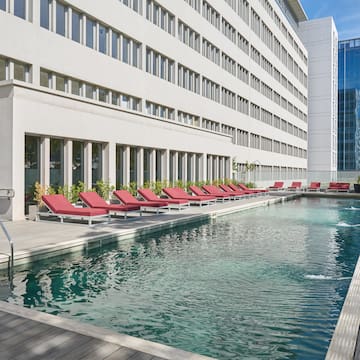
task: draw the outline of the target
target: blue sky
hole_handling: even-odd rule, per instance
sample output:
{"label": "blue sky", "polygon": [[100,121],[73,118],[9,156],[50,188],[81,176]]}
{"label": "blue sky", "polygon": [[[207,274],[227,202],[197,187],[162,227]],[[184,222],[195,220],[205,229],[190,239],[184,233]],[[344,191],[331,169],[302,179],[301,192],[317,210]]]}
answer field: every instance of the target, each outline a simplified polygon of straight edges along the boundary
{"label": "blue sky", "polygon": [[360,37],[360,0],[301,0],[304,9],[307,14],[309,19],[332,16],[335,21],[339,35],[339,40],[344,40],[352,38]]}

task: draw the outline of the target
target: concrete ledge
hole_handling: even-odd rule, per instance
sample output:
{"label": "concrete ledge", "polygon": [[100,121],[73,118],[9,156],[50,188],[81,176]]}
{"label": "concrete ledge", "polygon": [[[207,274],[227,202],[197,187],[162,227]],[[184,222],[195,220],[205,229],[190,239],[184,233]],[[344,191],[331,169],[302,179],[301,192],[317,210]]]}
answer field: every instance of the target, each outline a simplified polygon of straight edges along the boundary
{"label": "concrete ledge", "polygon": [[0,301],[0,310],[11,314],[61,329],[101,340],[105,342],[111,343],[142,352],[165,359],[174,360],[182,360],[186,359],[191,360],[211,360],[212,358],[188,352],[165,345],[118,333],[98,327],[92,325],[80,323],[70,319],[61,318],[56,316],[40,312],[4,302]]}
{"label": "concrete ledge", "polygon": [[326,356],[326,360],[351,360],[355,359],[355,351],[359,332],[360,320],[360,257],[359,257],[345,301],[336,326],[328,351]]}

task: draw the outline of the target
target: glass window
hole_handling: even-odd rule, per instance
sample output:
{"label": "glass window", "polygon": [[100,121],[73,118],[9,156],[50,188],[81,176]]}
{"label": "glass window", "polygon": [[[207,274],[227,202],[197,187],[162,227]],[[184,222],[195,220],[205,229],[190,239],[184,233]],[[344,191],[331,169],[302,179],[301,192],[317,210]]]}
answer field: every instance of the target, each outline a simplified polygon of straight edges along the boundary
{"label": "glass window", "polygon": [[112,104],[115,105],[119,105],[119,97],[120,97],[118,93],[114,92],[112,92]]}
{"label": "glass window", "polygon": [[96,143],[92,143],[92,186],[95,187],[97,181],[102,179],[102,144]]}
{"label": "glass window", "polygon": [[130,150],[130,182],[137,182],[137,148],[133,147],[131,147]]}
{"label": "glass window", "polygon": [[14,0],[14,15],[21,18],[26,19],[26,1],[24,0]]}
{"label": "glass window", "polygon": [[150,181],[150,175],[151,157],[151,153],[150,149],[144,149],[144,172],[143,176],[144,178],[144,182],[146,182]]}
{"label": "glass window", "polygon": [[112,56],[113,58],[117,58],[119,57],[118,53],[119,54],[118,44],[119,36],[116,32],[113,32],[112,35]]}
{"label": "glass window", "polygon": [[104,54],[108,53],[107,52],[107,30],[104,26],[100,25],[99,28],[99,51]]}
{"label": "glass window", "polygon": [[40,5],[40,26],[44,28],[49,29],[49,10],[50,12],[49,0],[41,0]]}
{"label": "glass window", "polygon": [[108,95],[108,91],[106,89],[100,88],[99,89],[99,101],[103,102],[107,102]]}
{"label": "glass window", "polygon": [[162,152],[161,150],[157,150],[156,153],[156,181],[158,181],[162,180],[162,175],[161,177],[162,169]]}
{"label": "glass window", "polygon": [[87,19],[86,22],[86,46],[91,47],[89,48],[94,48],[94,36],[95,22],[89,19]]}
{"label": "glass window", "polygon": [[0,10],[2,10],[6,11],[6,0],[0,0]]}
{"label": "glass window", "polygon": [[119,189],[121,188],[121,185],[123,185],[123,167],[124,169],[123,162],[124,164],[123,154],[124,150],[122,146],[118,145],[116,145],[116,188]]}
{"label": "glass window", "polygon": [[94,99],[94,96],[95,90],[94,86],[90,85],[91,84],[86,84],[86,91],[85,96],[90,99]]}
{"label": "glass window", "polygon": [[80,96],[81,94],[81,83],[77,80],[72,79],[71,84],[71,91],[73,95],[77,95]]}
{"label": "glass window", "polygon": [[81,26],[81,15],[77,12],[73,10],[72,13],[72,40],[77,41],[75,42],[80,42]]}
{"label": "glass window", "polygon": [[84,144],[81,142],[77,141],[73,141],[73,147],[72,145],[73,150],[72,163],[72,182],[73,184],[77,184],[84,181]]}
{"label": "glass window", "polygon": [[14,62],[14,79],[22,81],[26,81],[26,65],[20,63]]}
{"label": "glass window", "polygon": [[56,6],[56,33],[60,35],[65,36],[65,6],[59,3],[57,3]]}
{"label": "glass window", "polygon": [[35,183],[40,181],[40,138],[33,136],[25,136],[25,154],[24,159],[25,181],[25,205],[33,201],[33,187]]}
{"label": "glass window", "polygon": [[129,48],[130,42],[128,38],[123,37],[122,50],[122,61],[126,63],[129,63]]}
{"label": "glass window", "polygon": [[6,77],[7,64],[6,60],[4,58],[0,58],[0,81],[2,80],[6,80],[7,76]]}
{"label": "glass window", "polygon": [[136,67],[139,67],[139,45],[133,42],[133,52],[132,61],[132,65]]}
{"label": "glass window", "polygon": [[40,86],[48,87],[49,89],[50,85],[50,73],[42,69],[40,71]]}
{"label": "glass window", "polygon": [[66,79],[64,77],[57,75],[56,78],[56,90],[65,92],[66,83]]}
{"label": "glass window", "polygon": [[59,139],[50,139],[50,185],[55,188],[63,185],[64,175],[63,177],[64,171],[64,160],[63,162],[64,156],[64,145],[63,140]]}
{"label": "glass window", "polygon": [[129,96],[125,95],[122,95],[121,98],[121,107],[128,108],[130,108],[130,101]]}

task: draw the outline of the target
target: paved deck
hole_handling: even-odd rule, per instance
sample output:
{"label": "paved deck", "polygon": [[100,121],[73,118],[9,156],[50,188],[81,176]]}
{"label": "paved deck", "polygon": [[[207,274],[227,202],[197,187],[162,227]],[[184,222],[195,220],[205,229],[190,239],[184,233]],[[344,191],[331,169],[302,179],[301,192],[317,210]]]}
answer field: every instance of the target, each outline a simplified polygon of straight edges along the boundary
{"label": "paved deck", "polygon": [[[266,206],[272,203],[282,201],[286,198],[278,194],[274,196],[268,195],[205,206],[193,206],[185,210],[173,210],[169,212],[157,215],[148,213],[141,217],[135,216],[126,220],[121,218],[113,220],[109,223],[99,223],[92,226],[82,223],[73,223],[67,222],[60,224],[58,220],[54,221],[43,220],[35,222],[26,220],[6,223],[8,231],[14,242],[15,254],[15,265],[20,265],[43,258],[81,250],[93,246],[98,246],[107,242],[123,241],[127,238],[133,238],[137,236],[194,222],[205,221],[215,217],[260,206]],[[0,231],[0,269],[6,269],[9,261],[9,244]]]}
{"label": "paved deck", "polygon": [[69,360],[85,359],[104,360],[163,360],[167,359],[176,360],[210,360],[211,358],[187,352],[163,345],[125,335],[118,334],[101,328],[86,324],[81,324],[74,321],[39,312],[3,302],[0,302],[0,359],[29,360],[54,359]]}

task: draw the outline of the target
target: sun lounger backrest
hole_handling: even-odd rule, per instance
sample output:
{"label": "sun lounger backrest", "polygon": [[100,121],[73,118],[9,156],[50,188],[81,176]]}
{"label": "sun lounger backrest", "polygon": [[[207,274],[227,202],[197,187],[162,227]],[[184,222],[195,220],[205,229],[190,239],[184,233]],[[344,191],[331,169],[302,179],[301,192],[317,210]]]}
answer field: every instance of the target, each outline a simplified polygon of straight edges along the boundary
{"label": "sun lounger backrest", "polygon": [[130,202],[135,203],[133,202],[138,202],[138,200],[126,190],[116,190],[115,192],[114,190],[114,195],[120,199],[120,201],[126,204]]}
{"label": "sun lounger backrest", "polygon": [[238,186],[243,190],[250,190],[246,187],[248,186],[243,185],[245,184],[239,183]]}
{"label": "sun lounger backrest", "polygon": [[302,186],[300,185],[303,183],[299,182],[294,181],[294,183],[293,181],[290,187],[298,188]]}
{"label": "sun lounger backrest", "polygon": [[188,188],[197,196],[202,196],[206,194],[198,187],[199,186],[192,185]]}
{"label": "sun lounger backrest", "polygon": [[220,184],[219,186],[223,191],[228,192],[233,192],[233,189],[229,188],[230,187],[225,184]]}
{"label": "sun lounger backrest", "polygon": [[229,184],[228,187],[234,191],[238,191],[241,189],[237,188],[234,184]]}
{"label": "sun lounger backrest", "polygon": [[320,182],[311,182],[310,187],[311,188],[315,188],[313,189],[320,188],[321,184]]}
{"label": "sun lounger backrest", "polygon": [[281,188],[283,187],[284,183],[285,182],[279,181],[274,183],[274,187]]}
{"label": "sun lounger backrest", "polygon": [[92,208],[100,207],[108,205],[107,204],[104,199],[100,197],[100,195],[93,191],[91,192],[80,192],[79,196],[81,200],[85,202],[89,207],[94,207]]}
{"label": "sun lounger backrest", "polygon": [[156,195],[151,191],[153,190],[147,189],[139,189],[138,191],[140,195],[144,197],[146,201],[157,201],[159,200]]}
{"label": "sun lounger backrest", "polygon": [[203,189],[209,193],[210,194],[224,194],[224,192],[220,190],[220,189],[213,185],[203,185]]}
{"label": "sun lounger backrest", "polygon": [[68,200],[63,195],[57,194],[53,194],[55,195],[44,195],[43,194],[42,199],[49,209],[55,213],[60,213],[62,209],[63,210],[74,210],[74,208]]}

